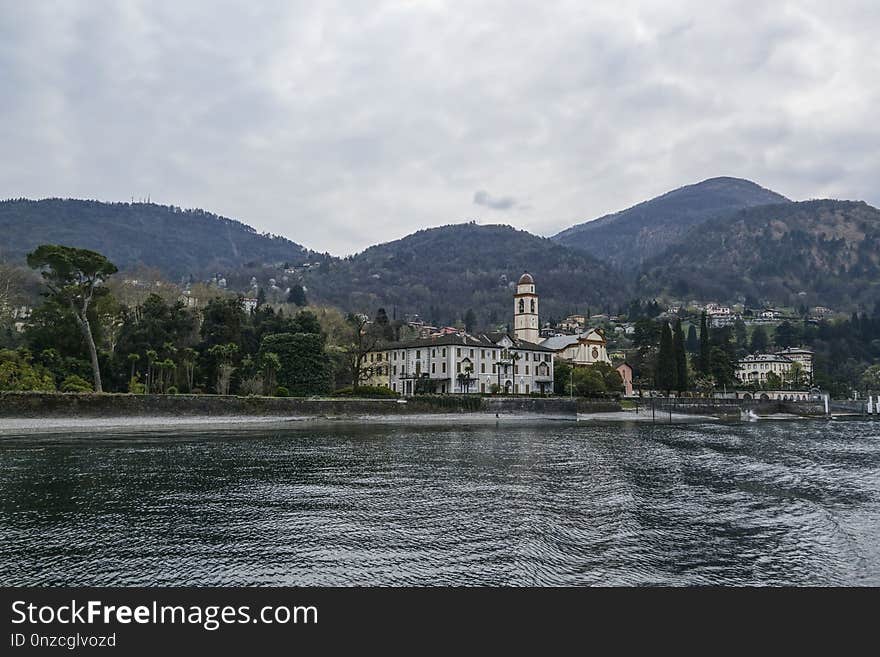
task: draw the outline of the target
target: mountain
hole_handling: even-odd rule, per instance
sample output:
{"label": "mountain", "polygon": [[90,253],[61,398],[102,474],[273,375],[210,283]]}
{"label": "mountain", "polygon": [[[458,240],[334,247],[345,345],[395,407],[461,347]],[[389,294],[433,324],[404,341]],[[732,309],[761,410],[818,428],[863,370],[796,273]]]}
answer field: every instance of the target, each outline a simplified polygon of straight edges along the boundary
{"label": "mountain", "polygon": [[199,210],[182,210],[176,207],[144,203],[106,203],[94,201],[64,199],[0,201],[0,258],[19,262],[38,244],[53,243],[95,250],[105,255],[122,270],[141,265],[158,268],[172,278],[226,271],[251,263],[301,263],[309,260],[309,252],[299,245],[284,238],[260,233],[243,223]]}
{"label": "mountain", "polygon": [[739,297],[785,305],[822,305],[837,309],[871,308],[880,298],[880,210],[861,202],[829,200],[816,200],[752,208],[741,211],[732,217],[708,222],[693,230],[680,243],[645,263],[636,292],[646,295],[668,293],[679,299],[733,300]]}
{"label": "mountain", "polygon": [[449,324],[463,317],[468,309],[474,310],[480,326],[504,325],[512,320],[514,285],[525,269],[534,275],[540,300],[540,313],[543,320],[590,308],[595,313],[625,299],[628,292],[613,271],[590,255],[569,249],[548,239],[506,226],[468,223],[423,230],[396,241],[371,247],[356,256],[333,261],[326,270],[309,272],[305,278],[310,298],[366,313],[374,313],[378,307],[385,307],[389,315],[396,309],[399,317],[406,313],[419,313],[427,322]]}
{"label": "mountain", "polygon": [[749,207],[790,202],[787,198],[747,180],[728,177],[718,177],[680,188],[616,213],[574,226],[555,235],[552,239],[564,245],[585,251],[620,268],[635,269],[644,261],[676,243],[692,228],[708,220],[728,216]]}

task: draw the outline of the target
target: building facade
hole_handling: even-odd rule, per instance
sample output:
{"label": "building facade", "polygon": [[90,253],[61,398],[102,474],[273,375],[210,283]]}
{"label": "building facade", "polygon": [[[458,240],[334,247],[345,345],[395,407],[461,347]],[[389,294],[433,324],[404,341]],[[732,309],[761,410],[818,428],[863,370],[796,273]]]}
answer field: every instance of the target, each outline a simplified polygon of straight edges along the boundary
{"label": "building facade", "polygon": [[601,329],[592,328],[579,335],[567,336],[556,336],[543,340],[541,344],[554,352],[557,358],[567,361],[576,366],[586,366],[601,362],[611,364],[607,351],[607,341]]}
{"label": "building facade", "polygon": [[514,297],[514,333],[485,333],[474,335],[455,329],[446,329],[409,341],[389,344],[368,354],[364,365],[367,373],[365,384],[386,387],[405,396],[423,393],[456,394],[496,393],[513,394],[552,394],[553,388],[555,351],[539,343],[538,298],[532,276],[526,272],[519,280]]}
{"label": "building facade", "polygon": [[421,393],[464,394],[501,392],[507,394],[550,394],[553,387],[553,353],[540,345],[520,340],[506,334],[483,334],[476,336],[462,332],[389,345],[385,351],[372,354],[383,361],[382,370],[387,372],[387,387],[405,396]]}
{"label": "building facade", "polygon": [[628,363],[624,362],[618,365],[615,369],[620,374],[623,385],[624,396],[629,397],[633,396],[633,369]]}
{"label": "building facade", "polygon": [[812,352],[805,349],[789,348],[773,354],[752,354],[738,361],[736,369],[736,377],[744,384],[768,385],[768,377],[772,372],[771,382],[775,383],[774,378],[778,379],[778,383],[798,385],[811,385],[813,373]]}

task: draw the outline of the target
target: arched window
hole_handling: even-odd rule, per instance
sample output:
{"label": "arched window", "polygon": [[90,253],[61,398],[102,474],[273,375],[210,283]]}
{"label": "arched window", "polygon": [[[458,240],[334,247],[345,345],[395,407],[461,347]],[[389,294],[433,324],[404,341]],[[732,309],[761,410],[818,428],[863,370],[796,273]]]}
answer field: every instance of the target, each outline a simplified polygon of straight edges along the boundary
{"label": "arched window", "polygon": [[534,314],[535,312],[535,301],[533,298],[531,301],[531,313]]}
{"label": "arched window", "polygon": [[525,300],[521,299],[519,301],[519,313],[524,313],[524,301]]}

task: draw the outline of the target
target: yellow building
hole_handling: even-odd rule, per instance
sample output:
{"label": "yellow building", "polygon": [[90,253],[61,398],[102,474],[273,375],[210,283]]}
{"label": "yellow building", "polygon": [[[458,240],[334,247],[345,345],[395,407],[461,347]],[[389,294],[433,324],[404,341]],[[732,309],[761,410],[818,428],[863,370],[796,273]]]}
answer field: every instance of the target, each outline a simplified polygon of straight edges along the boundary
{"label": "yellow building", "polygon": [[390,387],[390,370],[388,362],[389,358],[389,353],[383,349],[370,352],[366,355],[365,360],[362,366],[364,375],[364,379],[361,385],[377,387]]}

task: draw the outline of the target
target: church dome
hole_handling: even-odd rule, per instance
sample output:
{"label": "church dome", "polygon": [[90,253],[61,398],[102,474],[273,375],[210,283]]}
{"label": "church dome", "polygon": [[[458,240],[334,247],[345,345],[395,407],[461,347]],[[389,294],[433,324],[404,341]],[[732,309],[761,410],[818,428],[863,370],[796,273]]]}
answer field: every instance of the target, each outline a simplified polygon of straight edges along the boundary
{"label": "church dome", "polygon": [[530,273],[524,272],[518,281],[518,285],[529,285],[534,284],[534,280]]}

